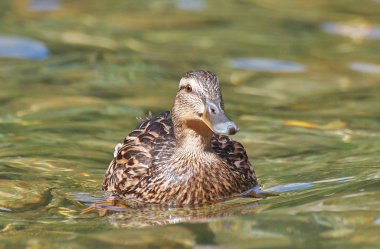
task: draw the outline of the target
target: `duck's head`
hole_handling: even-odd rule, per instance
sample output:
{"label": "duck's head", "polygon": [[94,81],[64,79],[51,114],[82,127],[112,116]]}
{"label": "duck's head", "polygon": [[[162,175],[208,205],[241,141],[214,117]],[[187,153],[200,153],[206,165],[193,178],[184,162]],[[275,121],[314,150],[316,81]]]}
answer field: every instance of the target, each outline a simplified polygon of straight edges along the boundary
{"label": "duck's head", "polygon": [[239,131],[239,129],[236,124],[227,117],[224,111],[224,105],[218,78],[215,74],[209,71],[200,70],[198,71],[190,71],[184,74],[181,79],[179,85],[179,90],[176,96],[173,111],[173,121],[191,129],[200,130],[209,129],[213,132],[220,135],[232,135]]}

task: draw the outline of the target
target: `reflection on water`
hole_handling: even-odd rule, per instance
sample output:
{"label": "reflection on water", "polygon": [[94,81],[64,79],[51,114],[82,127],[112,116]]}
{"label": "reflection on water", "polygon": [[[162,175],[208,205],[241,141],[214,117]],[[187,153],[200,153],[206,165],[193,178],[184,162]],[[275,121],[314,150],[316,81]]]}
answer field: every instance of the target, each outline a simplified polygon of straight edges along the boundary
{"label": "reflection on water", "polygon": [[373,64],[369,63],[359,62],[353,62],[349,65],[352,70],[364,73],[375,73],[379,74],[380,72],[380,65]]}
{"label": "reflection on water", "polygon": [[279,193],[292,191],[305,189],[312,188],[314,185],[311,183],[289,183],[291,184],[282,185],[269,188],[268,187],[268,191],[278,192]]}
{"label": "reflection on water", "polygon": [[309,183],[291,183],[283,185],[275,186],[266,189],[266,191],[277,193],[281,193],[306,189],[312,188],[325,183],[333,183],[334,186],[335,184],[340,182],[342,183],[350,180],[354,177],[343,177],[339,178],[329,179],[316,181]]}
{"label": "reflection on water", "polygon": [[[380,243],[379,209],[380,155],[379,95],[378,28],[380,24],[377,1],[215,1],[112,1],[34,1],[0,1],[0,82],[0,247],[13,248],[180,248],[377,248]],[[144,116],[150,111],[158,113],[171,108],[180,75],[187,70],[201,68],[214,70],[221,80],[227,111],[242,129],[234,138],[243,143],[258,175],[262,189],[280,194],[256,200],[244,198],[193,209],[183,208],[172,209],[152,207],[118,209],[103,217],[94,212],[84,215],[79,214],[86,206],[108,199],[101,190],[101,183],[115,146],[137,125],[136,116]]]}
{"label": "reflection on water", "polygon": [[380,39],[380,27],[378,26],[372,26],[365,23],[342,24],[337,23],[325,22],[326,23],[322,23],[321,27],[325,32],[344,36],[347,36],[353,39]]}
{"label": "reflection on water", "polygon": [[177,8],[185,10],[196,11],[198,11],[204,9],[206,4],[204,0],[176,0],[176,4]]}
{"label": "reflection on water", "polygon": [[214,219],[219,219],[232,216],[253,214],[262,209],[256,201],[240,200],[241,201],[230,202],[226,202],[222,204],[216,204],[209,206],[194,208],[171,208],[149,207],[141,208],[138,210],[125,208],[124,210],[118,209],[112,209],[112,207],[107,207],[112,211],[116,211],[114,214],[107,216],[109,221],[112,226],[130,228],[136,227],[155,226],[169,224],[174,224],[187,222],[188,223],[202,223]]}
{"label": "reflection on water", "polygon": [[60,0],[31,0],[29,4],[29,10],[32,11],[36,12],[47,11],[54,11],[58,10],[61,6],[61,4]]}
{"label": "reflection on water", "polygon": [[374,222],[374,224],[379,225],[380,225],[380,217],[378,217]]}
{"label": "reflection on water", "polygon": [[46,59],[49,55],[49,51],[45,44],[39,41],[34,40],[29,38],[12,36],[0,35],[0,57],[12,58],[37,60]]}
{"label": "reflection on water", "polygon": [[[252,214],[270,207],[270,205],[260,205],[260,201],[265,199],[245,198],[239,198],[221,203],[199,207],[170,208],[157,205],[149,205],[137,208],[129,203],[119,199],[120,205],[115,203],[102,204],[102,201],[117,197],[102,193],[97,196],[90,196],[85,193],[75,193],[74,195],[77,200],[87,204],[88,206],[93,205],[97,205],[93,211],[99,211],[99,215],[109,215],[113,213],[109,218],[111,223],[118,227],[137,227],[152,226],[168,224],[174,224],[186,222],[199,223],[212,219],[218,219],[231,216]],[[328,179],[316,181],[309,183],[292,183],[275,186],[262,190],[257,186],[243,194],[247,194],[254,191],[264,198],[268,198],[278,196],[282,193],[294,191],[300,191],[312,188],[331,186],[336,186],[337,183],[345,183],[354,179],[352,177],[342,177],[340,178]]]}
{"label": "reflection on water", "polygon": [[267,58],[238,58],[240,59],[235,59],[231,61],[231,66],[234,68],[246,69],[254,71],[263,72],[302,72],[306,70],[306,67],[300,64],[289,61],[276,60]]}

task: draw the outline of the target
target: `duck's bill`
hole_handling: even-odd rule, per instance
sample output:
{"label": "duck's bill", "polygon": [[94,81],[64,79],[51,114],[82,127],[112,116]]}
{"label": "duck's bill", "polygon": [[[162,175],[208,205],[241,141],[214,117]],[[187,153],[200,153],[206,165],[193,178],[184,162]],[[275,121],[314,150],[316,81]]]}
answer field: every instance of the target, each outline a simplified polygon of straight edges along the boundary
{"label": "duck's bill", "polygon": [[202,118],[203,122],[215,133],[219,135],[232,135],[236,134],[239,130],[238,126],[231,120],[227,117],[222,109],[215,103],[208,101],[206,104],[205,112],[203,113]]}

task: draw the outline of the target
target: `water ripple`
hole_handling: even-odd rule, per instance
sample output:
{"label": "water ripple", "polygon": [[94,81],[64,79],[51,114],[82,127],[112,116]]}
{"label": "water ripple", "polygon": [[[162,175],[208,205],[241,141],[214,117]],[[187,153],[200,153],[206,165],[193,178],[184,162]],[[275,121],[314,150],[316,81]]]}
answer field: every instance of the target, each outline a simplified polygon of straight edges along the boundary
{"label": "water ripple", "polygon": [[300,190],[311,188],[315,186],[315,185],[327,183],[343,183],[351,180],[353,179],[352,175],[347,177],[333,178],[310,182],[311,183],[292,183],[281,185],[270,187],[272,188],[265,189],[265,191],[277,193],[281,193],[286,192]]}
{"label": "water ripple", "polygon": [[179,9],[191,11],[197,11],[202,10],[205,8],[205,4],[204,0],[177,0],[176,3],[177,8]]}
{"label": "water ripple", "polygon": [[266,189],[266,191],[280,193],[292,191],[305,189],[312,188],[314,185],[311,183],[291,183],[289,184],[288,184],[276,186]]}
{"label": "water ripple", "polygon": [[378,26],[374,26],[363,23],[353,24],[346,24],[329,22],[325,22],[321,24],[321,28],[324,32],[349,37],[353,39],[380,39],[380,27]]}
{"label": "water ripple", "polygon": [[373,223],[376,225],[380,225],[380,217],[377,217]]}
{"label": "water ripple", "polygon": [[60,9],[61,5],[61,1],[59,0],[31,0],[28,7],[29,9],[29,11],[35,12],[54,11]]}
{"label": "water ripple", "polygon": [[28,38],[12,36],[0,35],[0,57],[9,58],[23,59],[38,60],[46,59],[49,55],[49,51],[45,44],[39,41]]}
{"label": "water ripple", "polygon": [[267,58],[238,58],[234,59],[230,62],[230,66],[234,68],[246,69],[248,70],[262,72],[302,72],[306,71],[306,67],[304,65],[290,61],[282,60],[278,60]]}
{"label": "water ripple", "polygon": [[368,63],[362,62],[353,62],[349,64],[349,66],[351,69],[351,70],[360,72],[365,73],[374,73],[372,74],[380,73],[380,65]]}

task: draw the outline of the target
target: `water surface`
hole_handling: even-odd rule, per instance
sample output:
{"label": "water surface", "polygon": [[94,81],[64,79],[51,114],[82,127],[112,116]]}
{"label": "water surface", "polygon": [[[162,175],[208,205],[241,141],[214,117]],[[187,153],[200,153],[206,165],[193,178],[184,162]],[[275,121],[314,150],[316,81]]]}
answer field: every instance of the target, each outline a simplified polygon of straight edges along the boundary
{"label": "water surface", "polygon": [[[378,29],[380,22],[379,1],[235,1],[112,1],[26,1],[17,0],[0,2],[0,37],[17,37],[36,42],[49,52],[35,60],[28,56],[31,43],[13,48],[17,58],[0,57],[0,244],[6,247],[25,248],[104,248],[108,247],[151,248],[288,248],[378,248],[380,244],[380,153],[380,94]],[[239,124],[241,131],[234,137],[244,144],[264,189],[275,191],[281,195],[259,200],[240,199],[196,209],[164,209],[157,207],[128,210],[101,217],[94,213],[82,216],[79,212],[92,203],[104,200],[106,196],[100,191],[103,175],[113,155],[113,149],[137,124],[135,117],[171,109],[180,76],[185,71],[202,68],[215,71],[221,79],[227,113]]]}

